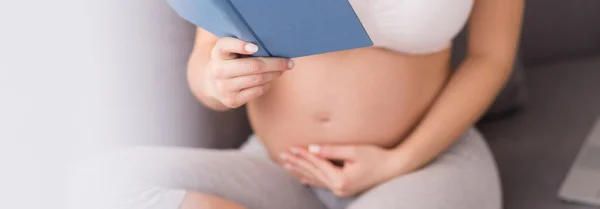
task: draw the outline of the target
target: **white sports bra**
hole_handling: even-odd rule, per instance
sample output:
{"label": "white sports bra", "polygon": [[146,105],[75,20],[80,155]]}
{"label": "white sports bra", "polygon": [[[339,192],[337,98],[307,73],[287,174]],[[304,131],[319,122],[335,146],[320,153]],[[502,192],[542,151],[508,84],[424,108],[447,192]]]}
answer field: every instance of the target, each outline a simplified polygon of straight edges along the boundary
{"label": "white sports bra", "polygon": [[388,48],[396,51],[413,54],[425,54],[437,52],[450,47],[454,38],[464,28],[472,9],[474,0],[349,0],[362,24],[376,46]]}

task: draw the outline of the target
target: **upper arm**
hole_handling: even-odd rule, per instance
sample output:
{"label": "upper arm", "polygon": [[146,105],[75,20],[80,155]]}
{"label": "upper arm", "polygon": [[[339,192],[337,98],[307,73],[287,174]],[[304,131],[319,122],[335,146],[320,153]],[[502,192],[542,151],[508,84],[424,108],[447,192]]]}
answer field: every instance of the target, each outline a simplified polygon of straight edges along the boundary
{"label": "upper arm", "polygon": [[201,93],[203,86],[198,84],[202,84],[202,75],[204,74],[202,70],[203,68],[210,59],[211,50],[217,42],[218,38],[207,31],[197,27],[196,32],[193,49],[189,57],[188,61],[187,72],[188,82],[192,90],[199,98],[203,98]]}
{"label": "upper arm", "polygon": [[216,43],[218,41],[218,37],[207,31],[197,26],[194,44],[194,52],[199,52],[203,53],[205,52],[209,52]]}
{"label": "upper arm", "polygon": [[519,44],[524,6],[524,0],[474,0],[475,2],[472,14],[471,15],[469,25],[468,56],[481,57],[488,59],[492,59],[501,63],[510,65],[514,62]]}

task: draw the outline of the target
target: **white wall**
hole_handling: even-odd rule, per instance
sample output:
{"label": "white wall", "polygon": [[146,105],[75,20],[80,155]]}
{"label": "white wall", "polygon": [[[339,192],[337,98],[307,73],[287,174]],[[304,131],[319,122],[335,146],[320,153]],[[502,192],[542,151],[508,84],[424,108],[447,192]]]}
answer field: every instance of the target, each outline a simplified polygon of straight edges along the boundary
{"label": "white wall", "polygon": [[201,118],[208,113],[188,92],[185,80],[185,64],[193,36],[193,27],[180,19],[170,11],[162,0],[69,0],[47,1],[0,1],[0,188],[0,208],[62,209],[67,169],[72,163],[81,158],[107,147],[126,144],[151,143],[179,145],[196,145],[199,136],[208,126],[201,125]]}

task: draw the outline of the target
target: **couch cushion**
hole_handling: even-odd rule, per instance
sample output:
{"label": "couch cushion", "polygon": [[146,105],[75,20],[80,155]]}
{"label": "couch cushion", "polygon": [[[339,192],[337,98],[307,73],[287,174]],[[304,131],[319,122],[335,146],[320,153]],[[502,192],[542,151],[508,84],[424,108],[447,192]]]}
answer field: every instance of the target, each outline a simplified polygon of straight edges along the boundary
{"label": "couch cushion", "polygon": [[503,181],[506,209],[549,209],[590,208],[582,206],[565,203],[556,198],[558,189],[563,180],[590,128],[600,113],[600,56],[591,58],[532,68],[527,71],[527,83],[529,99],[527,107],[513,117],[495,123],[480,126],[483,133],[488,139],[490,145],[496,156]]}
{"label": "couch cushion", "polygon": [[522,44],[522,48],[526,65],[533,63],[550,61],[567,57],[600,52],[600,1],[596,0],[526,0],[526,8]]}

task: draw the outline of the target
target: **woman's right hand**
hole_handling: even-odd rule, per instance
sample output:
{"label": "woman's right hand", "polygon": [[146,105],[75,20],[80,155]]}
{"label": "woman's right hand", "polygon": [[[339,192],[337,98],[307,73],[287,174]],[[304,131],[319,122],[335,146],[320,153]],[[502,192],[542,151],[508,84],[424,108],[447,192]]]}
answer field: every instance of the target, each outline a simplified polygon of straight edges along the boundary
{"label": "woman's right hand", "polygon": [[281,76],[283,72],[294,68],[294,62],[290,59],[278,58],[250,57],[250,55],[258,51],[257,45],[233,38],[226,37],[218,40],[211,52],[211,59],[206,66],[204,79],[205,93],[210,96],[219,101],[228,108],[237,108],[245,104],[250,101],[263,95],[271,88],[271,82]]}

